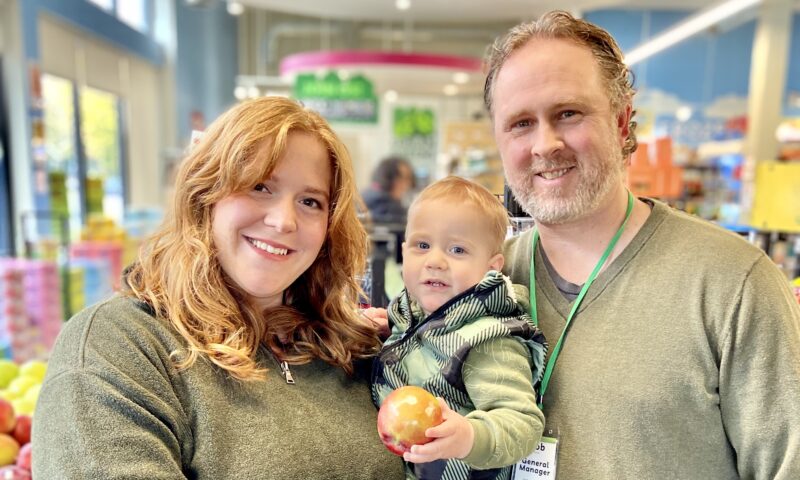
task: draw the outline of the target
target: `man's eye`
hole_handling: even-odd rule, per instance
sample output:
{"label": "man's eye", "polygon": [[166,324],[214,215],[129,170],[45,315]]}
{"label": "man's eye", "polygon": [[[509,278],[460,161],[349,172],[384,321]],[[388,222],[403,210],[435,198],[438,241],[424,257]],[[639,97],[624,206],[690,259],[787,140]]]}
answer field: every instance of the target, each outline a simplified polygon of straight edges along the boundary
{"label": "man's eye", "polygon": [[512,127],[515,128],[526,128],[530,126],[532,121],[528,120],[521,120],[514,122],[514,123]]}
{"label": "man's eye", "polygon": [[579,114],[578,113],[578,112],[572,110],[568,110],[561,113],[561,118],[565,118],[566,119],[571,118]]}

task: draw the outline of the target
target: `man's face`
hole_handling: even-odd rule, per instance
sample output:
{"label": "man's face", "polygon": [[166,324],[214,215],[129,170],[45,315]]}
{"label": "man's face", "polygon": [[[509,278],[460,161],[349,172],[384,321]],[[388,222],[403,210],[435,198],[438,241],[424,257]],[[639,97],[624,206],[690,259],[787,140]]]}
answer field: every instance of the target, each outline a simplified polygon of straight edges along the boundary
{"label": "man's face", "polygon": [[612,110],[608,91],[596,61],[588,48],[566,40],[554,39],[533,39],[509,56],[497,75],[493,92],[493,110],[494,132],[510,187],[521,206],[539,222],[546,224],[561,224],[586,217],[610,200],[617,189],[623,188],[624,160],[621,150],[628,133],[629,107],[618,113]]}

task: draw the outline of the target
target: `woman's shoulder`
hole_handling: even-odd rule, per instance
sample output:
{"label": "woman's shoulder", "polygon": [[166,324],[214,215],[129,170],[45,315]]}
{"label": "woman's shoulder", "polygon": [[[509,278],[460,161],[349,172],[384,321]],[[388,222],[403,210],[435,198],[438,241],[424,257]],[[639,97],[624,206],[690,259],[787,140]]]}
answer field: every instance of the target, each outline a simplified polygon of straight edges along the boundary
{"label": "woman's shoulder", "polygon": [[171,352],[184,346],[181,338],[168,322],[155,316],[149,306],[134,299],[120,295],[116,295],[106,300],[86,308],[65,323],[59,335],[51,355],[50,366],[55,368],[72,369],[93,369],[109,360],[118,364],[128,364],[132,366],[142,361],[168,358]]}

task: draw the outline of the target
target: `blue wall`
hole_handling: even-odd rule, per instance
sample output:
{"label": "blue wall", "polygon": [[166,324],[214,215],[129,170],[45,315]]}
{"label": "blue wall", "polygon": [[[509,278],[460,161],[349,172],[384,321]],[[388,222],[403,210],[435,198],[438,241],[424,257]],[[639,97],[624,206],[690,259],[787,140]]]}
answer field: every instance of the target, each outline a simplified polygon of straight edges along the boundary
{"label": "blue wall", "polygon": [[237,23],[236,18],[228,14],[223,1],[207,8],[188,7],[182,2],[177,2],[176,11],[177,35],[177,83],[176,87],[178,134],[186,143],[191,133],[190,115],[195,110],[203,115],[206,125],[210,123],[235,102],[234,91],[238,71],[237,38]]}

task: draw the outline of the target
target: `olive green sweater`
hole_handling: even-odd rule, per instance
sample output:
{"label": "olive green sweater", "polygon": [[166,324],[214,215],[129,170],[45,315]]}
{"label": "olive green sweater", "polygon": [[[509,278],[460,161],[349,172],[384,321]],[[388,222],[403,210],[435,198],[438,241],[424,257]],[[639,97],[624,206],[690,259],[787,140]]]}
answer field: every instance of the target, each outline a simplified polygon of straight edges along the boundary
{"label": "olive green sweater", "polygon": [[66,324],[54,348],[35,414],[33,441],[36,453],[33,465],[34,477],[42,479],[321,479],[404,479],[401,459],[389,453],[380,442],[376,428],[376,411],[371,402],[367,378],[350,379],[340,370],[319,361],[291,368],[296,384],[286,384],[274,359],[262,347],[257,360],[269,370],[265,381],[239,382],[203,359],[185,371],[176,371],[168,355],[186,344],[168,323],[155,318],[129,298],[116,297],[83,311]]}
{"label": "olive green sweater", "polygon": [[[571,325],[543,401],[547,427],[559,430],[558,479],[570,479],[749,479],[800,480],[800,310],[783,275],[763,252],[723,229],[655,202],[650,217],[625,250],[596,278]],[[539,250],[536,259],[537,313],[544,335],[554,343],[561,334],[570,305],[548,275]],[[507,272],[515,283],[529,284],[531,237],[530,232],[506,242]]]}

